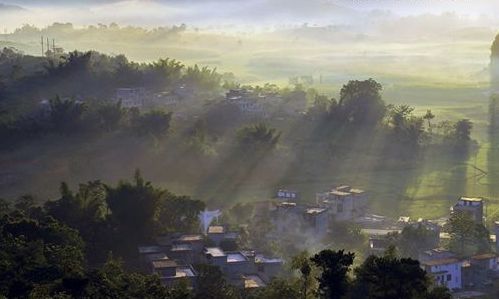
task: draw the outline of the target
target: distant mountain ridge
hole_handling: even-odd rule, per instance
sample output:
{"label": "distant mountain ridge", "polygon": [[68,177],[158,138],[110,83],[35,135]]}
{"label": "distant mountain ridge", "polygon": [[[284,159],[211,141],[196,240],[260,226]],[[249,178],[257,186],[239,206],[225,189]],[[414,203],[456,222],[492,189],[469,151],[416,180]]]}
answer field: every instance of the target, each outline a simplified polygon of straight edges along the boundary
{"label": "distant mountain ridge", "polygon": [[0,13],[5,12],[15,12],[24,11],[26,10],[22,7],[21,6],[8,4],[0,3]]}

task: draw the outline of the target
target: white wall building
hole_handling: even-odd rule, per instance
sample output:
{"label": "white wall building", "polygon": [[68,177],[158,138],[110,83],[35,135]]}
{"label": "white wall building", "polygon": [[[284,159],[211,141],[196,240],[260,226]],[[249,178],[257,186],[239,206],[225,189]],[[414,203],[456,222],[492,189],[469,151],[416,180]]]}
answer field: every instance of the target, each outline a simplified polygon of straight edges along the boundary
{"label": "white wall building", "polygon": [[116,100],[121,102],[122,107],[127,108],[140,108],[144,106],[146,98],[145,88],[117,88],[116,91]]}
{"label": "white wall building", "polygon": [[456,258],[443,258],[441,259],[434,259],[421,262],[421,266],[427,273],[433,277],[436,284],[441,286],[445,286],[451,290],[458,289],[462,289],[462,270],[463,262]]}
{"label": "white wall building", "polygon": [[340,186],[329,191],[316,194],[316,198],[317,204],[327,207],[329,209],[329,213],[333,216],[335,221],[350,221],[365,214],[367,206],[368,197],[365,191],[347,186]]}

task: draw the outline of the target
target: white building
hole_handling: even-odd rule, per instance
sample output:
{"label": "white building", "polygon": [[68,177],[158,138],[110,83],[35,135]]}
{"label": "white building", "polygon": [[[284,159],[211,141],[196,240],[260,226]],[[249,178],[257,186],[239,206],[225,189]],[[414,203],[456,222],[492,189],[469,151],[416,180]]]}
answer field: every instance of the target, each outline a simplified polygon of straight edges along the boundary
{"label": "white building", "polygon": [[265,106],[265,96],[257,95],[253,91],[245,89],[235,89],[229,91],[226,95],[226,101],[237,106],[241,112],[245,115],[252,117],[256,117],[265,118],[269,116],[267,110]]}
{"label": "white building", "polygon": [[320,238],[324,237],[327,233],[329,226],[329,214],[327,213],[327,209],[323,208],[309,208],[305,211],[304,218],[305,220],[312,229],[316,236]]}
{"label": "white building", "polygon": [[317,204],[327,207],[329,209],[329,213],[333,216],[336,221],[350,221],[365,214],[367,206],[368,197],[365,191],[347,186],[339,186],[329,191],[316,194],[316,198]]}
{"label": "white building", "polygon": [[146,94],[144,88],[117,88],[116,91],[116,100],[121,103],[122,107],[127,108],[140,108],[144,106],[146,99]]}
{"label": "white building", "polygon": [[285,200],[287,201],[289,200],[293,201],[298,199],[299,198],[299,194],[298,192],[284,189],[279,189],[276,193],[276,198],[281,200]]}
{"label": "white building", "polygon": [[483,218],[484,202],[482,198],[461,197],[458,201],[452,208],[452,213],[465,213],[469,215],[476,223],[483,223]]}
{"label": "white building", "polygon": [[421,267],[430,275],[434,278],[436,285],[444,286],[452,290],[458,289],[462,289],[462,270],[463,262],[456,258],[441,258],[437,259],[433,259],[421,262]]}

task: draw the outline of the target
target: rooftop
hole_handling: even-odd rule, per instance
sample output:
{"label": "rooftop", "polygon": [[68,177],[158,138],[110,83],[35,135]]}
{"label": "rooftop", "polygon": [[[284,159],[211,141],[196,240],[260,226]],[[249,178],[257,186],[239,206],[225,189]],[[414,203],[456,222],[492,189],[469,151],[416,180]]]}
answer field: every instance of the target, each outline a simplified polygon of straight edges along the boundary
{"label": "rooftop", "polygon": [[461,261],[455,258],[445,258],[443,259],[439,259],[427,261],[421,262],[422,265],[429,266],[446,265],[451,264],[458,263]]}
{"label": "rooftop", "polygon": [[484,200],[481,198],[476,198],[466,197],[462,197],[458,200],[462,201],[477,202],[481,202]]}
{"label": "rooftop", "polygon": [[152,253],[150,254],[146,254],[146,259],[150,261],[160,260],[167,259],[169,258],[163,253]]}
{"label": "rooftop", "polygon": [[183,242],[192,242],[201,241],[203,240],[203,236],[199,234],[195,234],[197,235],[183,235],[178,238],[178,241]]}
{"label": "rooftop", "polygon": [[326,211],[326,209],[324,208],[310,208],[306,210],[306,213],[310,215],[315,215],[320,214]]}
{"label": "rooftop", "polygon": [[347,185],[339,185],[341,186],[337,186],[335,189],[335,190],[347,192],[351,189],[351,187]]}
{"label": "rooftop", "polygon": [[208,247],[204,249],[205,253],[211,255],[213,257],[222,257],[227,255],[225,253],[221,248],[217,247]]}
{"label": "rooftop", "polygon": [[348,192],[346,192],[335,190],[331,190],[330,193],[331,194],[338,196],[347,196],[352,194]]}
{"label": "rooftop", "polygon": [[280,258],[270,258],[263,256],[265,255],[257,254],[255,257],[255,262],[258,263],[283,263],[283,260]]}
{"label": "rooftop", "polygon": [[232,253],[228,253],[227,256],[227,261],[228,263],[243,262],[248,261],[247,257],[242,254],[243,253],[238,252],[234,252]]}
{"label": "rooftop", "polygon": [[179,266],[181,267],[177,267],[176,272],[176,277],[194,277],[196,276],[195,273],[191,267],[187,266]]}
{"label": "rooftop", "polygon": [[477,256],[472,256],[471,259],[476,260],[481,260],[492,259],[497,257],[497,255],[493,253],[485,253],[487,254],[475,255]]}
{"label": "rooftop", "polygon": [[285,208],[292,208],[297,206],[297,204],[296,203],[286,202],[281,202],[283,203],[279,203],[278,206],[278,207]]}
{"label": "rooftop", "polygon": [[138,249],[139,253],[142,254],[159,253],[163,252],[163,249],[159,246],[139,246]]}
{"label": "rooftop", "polygon": [[225,233],[225,227],[223,226],[217,225],[219,226],[209,226],[208,230],[208,234],[221,234]]}
{"label": "rooftop", "polygon": [[356,194],[361,194],[365,193],[365,191],[360,189],[353,188],[348,192]]}
{"label": "rooftop", "polygon": [[175,261],[167,259],[163,259],[161,260],[156,260],[152,261],[152,265],[154,269],[159,269],[168,268],[177,267],[177,263]]}
{"label": "rooftop", "polygon": [[244,288],[254,288],[265,287],[266,285],[262,279],[257,275],[245,275],[244,277],[243,275],[244,283]]}
{"label": "rooftop", "polygon": [[192,251],[192,246],[188,244],[177,244],[172,246],[170,250],[171,251],[177,252],[180,251]]}

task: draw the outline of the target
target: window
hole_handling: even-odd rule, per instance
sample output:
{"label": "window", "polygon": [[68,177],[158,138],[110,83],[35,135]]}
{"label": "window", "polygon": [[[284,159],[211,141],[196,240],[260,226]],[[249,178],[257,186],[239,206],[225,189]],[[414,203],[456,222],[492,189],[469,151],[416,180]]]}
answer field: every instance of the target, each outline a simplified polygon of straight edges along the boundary
{"label": "window", "polygon": [[448,274],[447,277],[447,281],[451,281],[452,276],[450,275],[452,274]]}

